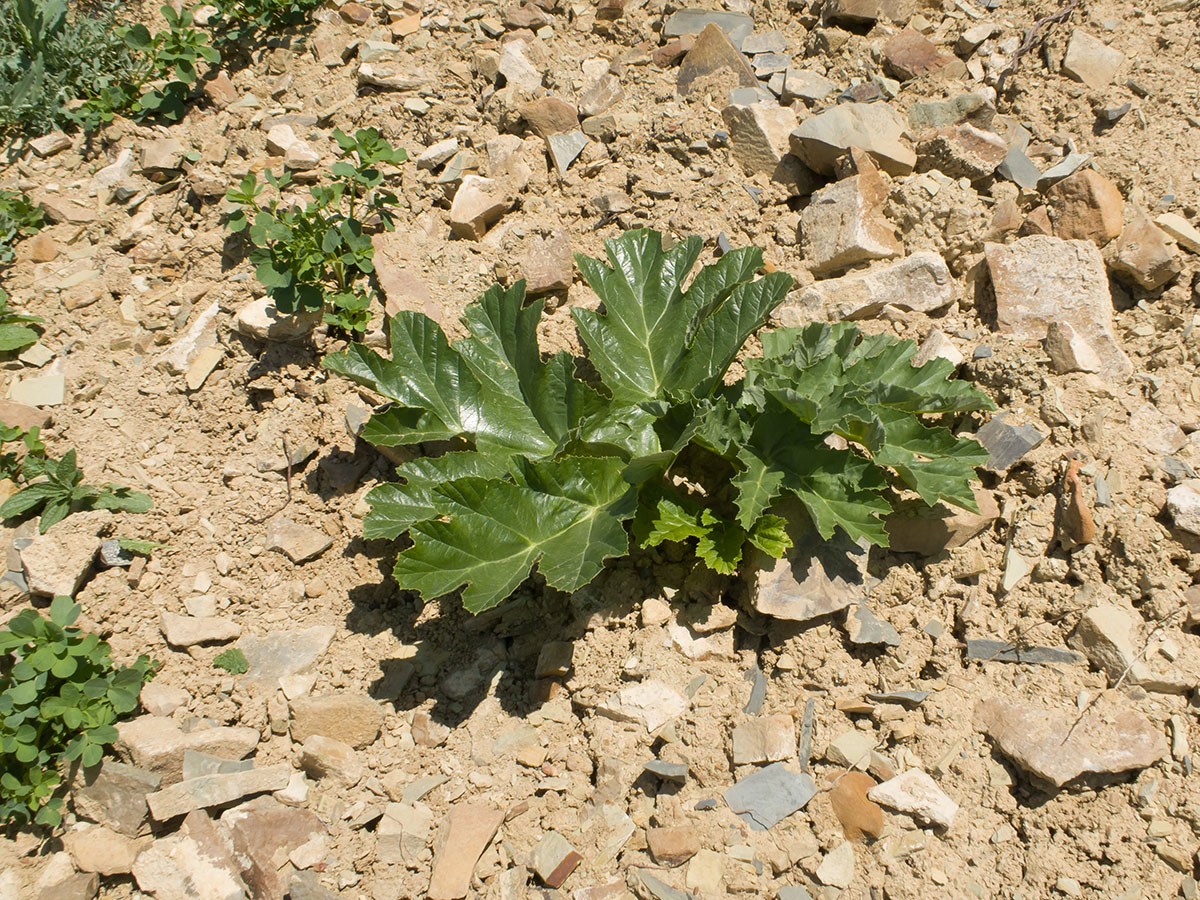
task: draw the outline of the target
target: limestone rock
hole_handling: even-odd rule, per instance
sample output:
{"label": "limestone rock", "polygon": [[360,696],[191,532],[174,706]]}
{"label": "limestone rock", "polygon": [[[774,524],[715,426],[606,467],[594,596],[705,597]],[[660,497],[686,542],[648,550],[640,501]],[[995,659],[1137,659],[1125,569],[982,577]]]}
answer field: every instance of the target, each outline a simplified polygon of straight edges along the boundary
{"label": "limestone rock", "polygon": [[292,740],[303,743],[310,735],[319,734],[342,741],[356,748],[361,748],[373,743],[380,733],[384,718],[382,709],[378,703],[364,694],[339,693],[312,697],[300,697],[290,702]]}
{"label": "limestone rock", "polygon": [[283,900],[288,888],[289,870],[283,863],[293,851],[326,832],[318,816],[309,811],[285,806],[271,797],[260,797],[222,813],[220,821],[231,837],[234,855],[241,878],[246,884],[253,900]]}
{"label": "limestone rock", "polygon": [[[775,102],[761,101],[750,105],[729,105],[722,110],[722,118],[728,130],[730,146],[735,157],[748,175],[763,173],[774,179],[785,156],[789,151],[789,135],[797,126],[797,117],[794,111]],[[781,171],[779,181],[786,178]]]}
{"label": "limestone rock", "polygon": [[978,513],[941,503],[931,507],[919,500],[897,504],[894,512],[887,517],[886,524],[890,539],[890,549],[896,552],[911,552],[929,556],[962,546],[991,525],[999,515],[999,508],[992,493],[982,488],[974,488],[974,495],[979,509]]}
{"label": "limestone rock", "polygon": [[690,93],[694,82],[698,79],[718,71],[727,70],[741,87],[757,87],[758,80],[743,55],[719,26],[715,24],[709,24],[700,33],[681,63],[677,77],[676,88],[679,94],[685,96]]}
{"label": "limestone rock", "polygon": [[790,136],[791,151],[813,170],[828,175],[834,175],[836,160],[853,147],[857,147],[869,153],[882,170],[895,177],[913,172],[917,156],[904,137],[906,122],[894,109],[884,103],[844,103],[804,120]]}
{"label": "limestone rock", "polygon": [[273,690],[278,687],[281,679],[307,671],[327,650],[336,632],[335,626],[313,626],[306,629],[288,630],[273,630],[265,636],[244,635],[235,645],[246,655],[250,670],[243,677],[243,684]]}
{"label": "limestone rock", "polygon": [[876,803],[911,814],[924,821],[946,828],[951,826],[958,810],[958,806],[929,775],[919,769],[911,769],[880,784],[868,791],[867,797]]}
{"label": "limestone rock", "polygon": [[952,64],[961,65],[953,55],[940,49],[934,43],[912,28],[906,28],[890,38],[884,43],[882,51],[885,63],[892,74],[903,81],[917,78],[929,74]]}
{"label": "limestone rock", "polygon": [[158,789],[162,781],[160,775],[108,758],[97,766],[80,771],[73,786],[72,803],[78,816],[100,824],[127,837],[137,837],[148,820],[148,809],[145,798],[147,794]]}
{"label": "limestone rock", "polygon": [[352,788],[362,778],[363,766],[355,750],[348,744],[320,734],[313,734],[304,740],[300,750],[300,765],[306,774],[315,779],[330,779]]}
{"label": "limestone rock", "polygon": [[1058,237],[1070,240],[1090,240],[1102,247],[1121,233],[1124,202],[1117,186],[1092,169],[1082,169],[1052,186],[1047,192],[1054,214],[1054,231]]}
{"label": "limestone rock", "polygon": [[215,616],[198,617],[171,613],[161,613],[160,618],[160,628],[169,645],[185,648],[195,645],[211,643],[224,643],[238,638],[242,630],[240,626],[228,619]]}
{"label": "limestone rock", "polygon": [[1200,479],[1189,479],[1167,491],[1166,508],[1175,526],[1193,535],[1200,536]]}
{"label": "limestone rock", "polygon": [[821,8],[824,19],[830,22],[855,25],[872,23],[879,21],[902,23],[907,22],[915,10],[915,4],[909,0],[828,0]]}
{"label": "limestone rock", "polygon": [[966,122],[955,125],[942,127],[923,137],[917,145],[918,170],[936,169],[951,178],[965,177],[974,181],[991,176],[1005,159],[1009,150],[1008,144],[1000,136]]}
{"label": "limestone rock", "polygon": [[514,86],[528,93],[532,93],[541,87],[542,75],[524,54],[525,43],[522,39],[505,42],[502,48],[499,63],[499,74],[505,78],[507,85]]}
{"label": "limestone rock", "polygon": [[18,552],[30,594],[46,596],[74,596],[84,582],[91,569],[102,542],[102,535],[109,527],[113,515],[106,511],[78,513],[54,525],[47,533],[34,535],[28,544]]}
{"label": "limestone rock", "polygon": [[249,303],[240,310],[234,320],[234,329],[242,334],[259,340],[286,341],[307,337],[322,322],[322,313],[318,311],[302,312],[292,315],[282,313],[277,310],[273,300],[267,295]]}
{"label": "limestone rock", "polygon": [[802,250],[811,270],[816,274],[829,274],[869,260],[890,258],[901,254],[903,249],[891,225],[883,215],[882,208],[888,193],[882,178],[873,167],[866,167],[857,175],[843,179],[814,193],[809,204],[801,214],[800,239]]}
{"label": "limestone rock", "polygon": [[188,815],[178,833],[157,840],[136,859],[133,868],[133,875],[140,890],[161,900],[249,900],[249,892],[238,871],[228,836],[201,810]]}
{"label": "limestone rock", "polygon": [[1108,86],[1112,81],[1125,58],[1121,52],[1105,44],[1097,38],[1076,28],[1071,34],[1063,62],[1063,71],[1071,77],[1083,83],[1093,90],[1101,90]]}
{"label": "limestone rock", "polygon": [[452,232],[462,240],[481,240],[487,230],[512,208],[513,202],[497,181],[474,175],[465,176],[454,197],[450,210],[450,223]]}
{"label": "limestone rock", "polygon": [[639,722],[650,732],[654,732],[669,720],[685,711],[689,703],[682,695],[661,681],[650,680],[627,685],[622,688],[597,709],[600,714],[619,721]]}
{"label": "limestone rock", "polygon": [[838,774],[832,787],[829,791],[829,798],[834,811],[842,825],[846,838],[851,841],[861,841],[865,839],[878,839],[884,833],[884,818],[882,808],[868,798],[868,791],[877,785],[875,779],[863,772],[851,771]]}
{"label": "limestone rock", "polygon": [[1066,241],[1046,236],[1028,236],[1007,245],[985,243],[985,254],[995,293],[998,330],[1024,340],[1045,339],[1050,322],[1065,322],[1093,348],[1103,365],[1103,376],[1118,380],[1130,374],[1134,368],[1120,345],[1113,329],[1113,308],[1106,275],[1098,248],[1090,241]]}
{"label": "limestone rock", "polygon": [[502,812],[477,804],[459,803],[450,810],[444,844],[434,860],[432,875],[427,894],[429,900],[459,900],[467,896],[474,868],[483,852],[491,842],[504,818]]}
{"label": "limestone rock", "polygon": [[832,613],[865,600],[869,587],[876,582],[867,572],[868,544],[855,544],[839,530],[830,541],[822,541],[813,528],[804,532],[785,558],[776,561],[756,552],[747,570],[751,603],[758,612],[790,621],[805,621]]}
{"label": "limestone rock", "polygon": [[575,106],[557,97],[547,96],[521,106],[521,116],[536,135],[544,139],[553,134],[568,132],[579,128],[579,114]]}
{"label": "limestone rock", "polygon": [[60,131],[55,131],[33,139],[29,141],[29,148],[40,158],[48,158],[70,147],[72,143],[71,139],[64,133]]}
{"label": "limestone rock", "polygon": [[138,840],[101,826],[89,826],[72,829],[63,834],[63,843],[78,868],[84,872],[94,872],[105,876],[129,874],[138,855],[147,844],[146,840]]}
{"label": "limestone rock", "polygon": [[152,715],[159,716],[168,716],[177,709],[187,704],[190,699],[189,694],[183,689],[153,681],[145,684],[142,688],[139,699],[143,708]]}
{"label": "limestone rock", "polygon": [[240,771],[210,774],[183,780],[164,789],[147,795],[146,800],[153,818],[160,822],[203,808],[226,805],[252,794],[280,790],[287,787],[292,771],[291,764],[281,763],[275,765],[251,768]]}
{"label": "limestone rock", "polygon": [[842,843],[826,854],[816,869],[817,880],[826,885],[842,888],[848,887],[854,879],[855,871],[855,856],[852,842],[847,841]]}
{"label": "limestone rock", "polygon": [[1120,276],[1125,276],[1145,290],[1158,290],[1178,275],[1182,268],[1175,244],[1165,232],[1154,223],[1144,211],[1139,209],[1121,232],[1119,237],[1108,246],[1106,254],[1109,267]]}
{"label": "limestone rock", "polygon": [[1156,217],[1155,222],[1164,232],[1181,246],[1194,253],[1200,254],[1200,229],[1198,229],[1181,216],[1174,213],[1165,213]]}
{"label": "limestone rock", "polygon": [[182,168],[186,147],[177,138],[165,137],[152,141],[143,148],[141,163],[141,173],[150,179],[158,181],[171,176]]}
{"label": "limestone rock", "polygon": [[1149,655],[1144,658],[1138,653],[1142,642],[1140,617],[1112,603],[1100,603],[1085,612],[1072,634],[1070,644],[1085,653],[1091,663],[1106,674],[1110,687],[1122,683],[1139,685],[1151,691],[1184,694],[1196,686],[1197,679],[1173,665],[1164,665]]}
{"label": "limestone rock", "polygon": [[735,726],[732,735],[734,765],[782,761],[792,757],[796,749],[796,737],[794,720],[789,713],[751,717]]}
{"label": "limestone rock", "polygon": [[545,238],[535,236],[531,238],[519,264],[519,273],[526,281],[526,291],[529,296],[537,296],[547,293],[567,290],[574,280],[574,263],[569,236],[566,231],[560,230]]}
{"label": "limestone rock", "polygon": [[846,320],[874,318],[886,307],[932,314],[950,305],[957,296],[956,283],[941,255],[931,251],[919,251],[898,261],[836,278],[818,280],[800,292],[798,297],[789,297],[776,313],[782,324],[792,326],[817,319]]}
{"label": "limestone rock", "polygon": [[1033,774],[1060,787],[1086,773],[1110,774],[1146,768],[1166,756],[1168,749],[1164,736],[1142,713],[1119,705],[1117,701],[1103,698],[1083,714],[1073,707],[1062,709],[1043,709],[1023,700],[995,697],[976,704],[974,716],[976,727],[986,732],[1002,753]]}
{"label": "limestone rock", "polygon": [[295,563],[302,563],[318,557],[332,546],[332,538],[323,531],[310,526],[304,525],[282,516],[275,516],[268,522],[267,537],[267,548],[283,553]]}
{"label": "limestone rock", "polygon": [[187,732],[183,732],[174,720],[155,716],[140,717],[117,724],[118,738],[116,744],[117,751],[129,758],[137,766],[160,776],[165,786],[181,780],[184,751],[193,750],[228,759],[241,759],[252,753],[259,741],[259,732],[253,728],[221,726]]}
{"label": "limestone rock", "polygon": [[1051,322],[1048,327],[1045,345],[1053,370],[1061,375],[1071,372],[1088,372],[1097,373],[1102,370],[1103,364],[1093,348],[1071,325],[1065,322]]}

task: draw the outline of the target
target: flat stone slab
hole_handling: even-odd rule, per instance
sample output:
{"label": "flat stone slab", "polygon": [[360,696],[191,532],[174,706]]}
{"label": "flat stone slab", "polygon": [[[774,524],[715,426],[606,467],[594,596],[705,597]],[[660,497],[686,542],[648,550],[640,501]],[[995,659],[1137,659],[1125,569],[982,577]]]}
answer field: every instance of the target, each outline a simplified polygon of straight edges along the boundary
{"label": "flat stone slab", "polygon": [[1029,772],[1059,787],[1086,773],[1113,774],[1149,767],[1167,755],[1168,749],[1165,737],[1141,712],[1119,705],[1116,701],[1103,699],[1083,714],[1074,708],[1045,709],[1020,700],[998,697],[977,703],[974,714],[975,726],[989,736],[1001,752]]}
{"label": "flat stone slab", "polygon": [[737,782],[724,793],[724,798],[731,810],[756,831],[767,830],[805,806],[818,791],[810,775],[793,772],[785,767],[783,763],[774,763]]}
{"label": "flat stone slab", "polygon": [[1031,425],[1013,425],[1006,421],[1007,413],[999,413],[978,429],[974,436],[989,454],[989,458],[982,467],[1001,474],[1006,472],[1027,454],[1041,444],[1048,436]]}
{"label": "flat stone slab", "polygon": [[967,659],[976,661],[1039,664],[1082,664],[1087,661],[1083,655],[1067,649],[1041,646],[1018,647],[1009,642],[987,639],[969,639],[967,641]]}
{"label": "flat stone slab", "polygon": [[303,629],[274,631],[264,636],[243,635],[236,645],[245,654],[249,667],[243,681],[252,684],[260,684],[273,690],[280,678],[307,671],[327,650],[336,632],[335,626],[314,626]]}
{"label": "flat stone slab", "polygon": [[289,762],[274,765],[221,774],[211,774],[181,781],[162,790],[148,794],[146,800],[153,818],[160,823],[193,810],[228,804],[253,794],[286,788],[293,770]]}
{"label": "flat stone slab", "polygon": [[835,612],[865,600],[869,591],[879,581],[867,573],[869,546],[865,541],[858,545],[839,530],[830,541],[823,541],[815,531],[810,529],[799,538],[787,557],[779,560],[763,560],[750,570],[752,603],[758,612],[787,620],[805,621]]}

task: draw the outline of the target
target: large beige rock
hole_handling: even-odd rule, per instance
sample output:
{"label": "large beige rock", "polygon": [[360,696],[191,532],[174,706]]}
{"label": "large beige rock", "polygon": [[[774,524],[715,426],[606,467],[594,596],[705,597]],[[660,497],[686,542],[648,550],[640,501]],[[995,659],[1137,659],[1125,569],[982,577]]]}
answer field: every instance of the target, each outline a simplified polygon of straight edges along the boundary
{"label": "large beige rock", "polygon": [[513,207],[513,201],[498,181],[469,174],[463,180],[455,194],[450,210],[450,223],[452,232],[460,239],[479,241],[491,226]]}
{"label": "large beige rock", "polygon": [[905,136],[907,122],[896,110],[884,103],[844,103],[804,120],[790,136],[790,145],[793,153],[812,169],[825,175],[834,175],[836,161],[853,146],[868,152],[882,170],[895,177],[913,172],[917,157]]}
{"label": "large beige rock", "polygon": [[181,781],[184,751],[192,750],[228,759],[241,759],[253,752],[259,741],[259,732],[254,728],[221,726],[187,732],[183,732],[174,720],[155,716],[143,716],[117,724],[118,738],[115,746],[118,752],[130,759],[135,766],[161,776],[163,786]]}
{"label": "large beige rock", "polygon": [[888,191],[878,171],[868,164],[858,174],[834,183],[814,193],[809,204],[801,214],[800,241],[805,260],[814,274],[829,274],[859,263],[898,256],[904,251],[882,209]]}
{"label": "large beige rock", "polygon": [[45,534],[36,534],[19,554],[30,593],[43,596],[74,595],[86,578],[103,541],[102,536],[110,527],[112,516],[111,512],[100,510],[71,516],[55,525]]}
{"label": "large beige rock", "polygon": [[1164,286],[1178,275],[1182,268],[1174,241],[1160,228],[1155,224],[1143,210],[1137,209],[1118,237],[1107,247],[1106,256],[1110,268],[1119,276],[1132,281],[1142,288],[1148,290],[1156,290]]}
{"label": "large beige rock", "polygon": [[730,40],[726,33],[717,24],[709,24],[702,30],[680,65],[676,85],[678,93],[685,96],[691,92],[693,83],[697,80],[713,73],[724,71],[737,80],[739,87],[756,87],[758,82],[745,57]]}
{"label": "large beige rock", "polygon": [[274,301],[267,295],[249,303],[240,310],[234,319],[234,329],[244,335],[261,340],[286,341],[307,337],[322,321],[322,311],[303,312],[293,315],[282,313],[276,309]]}
{"label": "large beige rock", "polygon": [[291,736],[294,741],[302,742],[311,735],[318,734],[338,740],[360,749],[372,743],[379,735],[383,722],[383,711],[379,704],[364,694],[339,693],[312,697],[301,697],[291,701]]}
{"label": "large beige rock", "polygon": [[1089,241],[1066,241],[1048,236],[1032,235],[1007,244],[985,244],[985,255],[995,294],[997,327],[1002,332],[1024,340],[1043,340],[1051,322],[1066,322],[1095,352],[1103,364],[1103,376],[1120,380],[1134,370],[1114,331],[1112,301],[1103,261],[1096,245]]}
{"label": "large beige rock", "polygon": [[1063,62],[1063,71],[1071,77],[1083,83],[1093,90],[1101,90],[1111,83],[1125,58],[1121,52],[1105,44],[1097,38],[1076,28],[1071,34]]}
{"label": "large beige rock", "polygon": [[133,875],[140,890],[161,900],[249,900],[250,894],[239,873],[229,836],[204,811],[196,811],[186,818],[179,832],[157,840],[139,855],[133,866]]}
{"label": "large beige rock", "polygon": [[789,154],[789,135],[798,125],[795,111],[772,101],[762,101],[749,105],[733,104],[722,109],[722,117],[729,133],[730,144],[733,154],[748,175],[762,173],[774,178],[785,155]]}
{"label": "large beige rock", "polygon": [[839,277],[817,281],[801,291],[798,297],[789,297],[776,313],[783,325],[799,325],[814,319],[862,319],[876,316],[885,306],[931,314],[947,307],[957,296],[956,284],[941,255],[931,251],[918,251],[903,259]]}

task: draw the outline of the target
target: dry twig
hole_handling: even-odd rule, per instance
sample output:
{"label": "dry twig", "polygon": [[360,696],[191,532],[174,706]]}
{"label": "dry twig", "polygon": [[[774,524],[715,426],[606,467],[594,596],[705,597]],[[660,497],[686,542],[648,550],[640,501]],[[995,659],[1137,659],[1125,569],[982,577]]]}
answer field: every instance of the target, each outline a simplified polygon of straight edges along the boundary
{"label": "dry twig", "polygon": [[1025,33],[1022,43],[1014,53],[1010,63],[997,79],[996,90],[998,96],[1002,94],[1005,84],[1009,77],[1015,74],[1022,58],[1032,49],[1043,41],[1052,26],[1067,21],[1082,0],[1070,0],[1058,10],[1037,20]]}

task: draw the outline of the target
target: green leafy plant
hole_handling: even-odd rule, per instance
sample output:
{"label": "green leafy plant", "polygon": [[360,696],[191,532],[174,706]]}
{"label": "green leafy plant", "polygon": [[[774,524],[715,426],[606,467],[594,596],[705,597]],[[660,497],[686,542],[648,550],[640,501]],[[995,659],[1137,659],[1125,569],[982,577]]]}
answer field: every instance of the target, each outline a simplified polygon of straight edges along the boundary
{"label": "green leafy plant", "polygon": [[23,448],[19,450],[9,450],[0,452],[0,479],[6,479],[16,484],[20,484],[31,478],[37,477],[42,474],[45,460],[45,445],[40,439],[40,428],[36,426],[27,431],[15,426],[10,426],[0,423],[0,444],[21,442]]}
{"label": "green leafy plant", "polygon": [[38,232],[45,223],[44,213],[23,192],[0,190],[0,267],[13,261],[15,244],[19,241]]}
{"label": "green leafy plant", "polygon": [[110,646],[93,633],[86,633],[74,625],[81,608],[66,597],[54,598],[47,618],[30,608],[19,612],[0,633],[0,820],[10,824],[59,825],[62,817],[62,799],[59,795],[68,764],[95,765],[118,736],[114,724],[121,716],[136,710],[141,686],[153,676],[155,664],[143,654],[129,667],[113,666]]}
{"label": "green leafy plant", "polygon": [[226,650],[214,657],[213,666],[235,675],[242,674],[248,671],[249,664],[242,650],[235,647]]}
{"label": "green leafy plant", "polygon": [[43,447],[36,453],[30,450],[21,462],[13,480],[23,487],[0,506],[0,519],[23,518],[40,513],[39,532],[43,533],[72,512],[103,509],[139,513],[148,511],[152,506],[151,498],[145,494],[110,484],[95,486],[82,483],[84,472],[76,465],[76,451],[72,448],[59,460],[46,456]]}
{"label": "green leafy plant", "polygon": [[77,4],[69,8],[66,0],[6,0],[0,4],[0,135],[41,134],[55,129],[97,125],[102,109],[110,120],[113,112],[127,108],[137,95],[139,60],[124,41],[117,23],[118,3]]}
{"label": "green leafy plant", "polygon": [[220,14],[210,21],[220,45],[231,50],[252,46],[283,31],[309,22],[313,11],[321,5],[322,0],[220,0],[216,4]]}
{"label": "green leafy plant", "polygon": [[162,543],[153,541],[122,537],[118,537],[117,541],[120,548],[134,554],[148,557],[152,555],[154,551],[162,549],[169,549],[169,545]]}
{"label": "green leafy plant", "polygon": [[324,321],[347,332],[363,333],[370,321],[370,306],[378,290],[371,284],[374,250],[368,227],[394,230],[396,196],[382,187],[385,179],[382,164],[398,165],[408,158],[404,150],[392,147],[375,128],[359,129],[353,137],[335,129],[340,159],[331,169],[332,181],[312,186],[310,201],[303,206],[286,204],[280,193],[292,183],[289,173],[278,177],[268,170],[264,176],[277,195],[266,203],[259,202],[264,190],[253,173],[246,175],[239,186],[227,192],[226,200],[240,207],[229,216],[228,227],[232,233],[246,232],[252,246],[249,256],[261,284],[267,288],[278,310],[286,314],[324,310]]}
{"label": "green leafy plant", "polygon": [[[607,558],[628,553],[630,535],[646,546],[670,540],[690,544],[703,563],[720,573],[737,570],[748,544],[778,558],[797,540],[793,528],[813,527],[826,540],[839,528],[852,539],[887,544],[883,520],[895,492],[909,489],[931,504],[941,500],[974,509],[974,467],[987,458],[978,443],[921,419],[992,408],[988,398],[970,384],[946,380],[953,367],[943,359],[914,367],[915,345],[886,336],[863,336],[853,324],[817,325],[763,333],[763,359],[747,359],[743,378],[729,378],[730,366],[791,288],[791,278],[780,272],[754,278],[763,261],[758,249],[734,249],[684,283],[703,247],[695,237],[664,251],[659,233],[638,229],[606,243],[609,264],[577,255],[580,272],[603,301],[603,311],[571,310],[598,383],[582,380],[565,351],[543,361],[536,335],[543,302],[525,305],[524,284],[489,289],[462,317],[468,335],[451,344],[436,322],[407,310],[391,318],[391,359],[356,343],[322,364],[392,401],[367,422],[361,436],[382,447],[449,442],[450,451],[398,466],[399,481],[371,490],[364,537],[412,539],[394,564],[397,582],[428,600],[462,589],[463,604],[473,613],[488,609],[509,596],[535,568],[551,587],[570,592],[595,578]],[[778,513],[784,502],[800,502],[810,522],[793,525]]]}
{"label": "green leafy plant", "polygon": [[28,325],[43,322],[40,317],[17,313],[8,306],[9,294],[0,287],[0,354],[24,349],[38,341],[40,334]]}
{"label": "green leafy plant", "polygon": [[179,121],[186,112],[186,104],[194,92],[198,77],[198,64],[202,61],[212,64],[220,63],[220,54],[209,42],[208,35],[194,27],[194,14],[186,8],[177,13],[171,5],[163,5],[160,10],[169,28],[152,35],[141,22],[125,26],[120,31],[127,45],[141,56],[143,61],[137,85],[139,89],[157,79],[156,84],[138,96],[131,106],[135,114],[159,116],[170,121]]}

